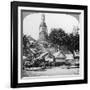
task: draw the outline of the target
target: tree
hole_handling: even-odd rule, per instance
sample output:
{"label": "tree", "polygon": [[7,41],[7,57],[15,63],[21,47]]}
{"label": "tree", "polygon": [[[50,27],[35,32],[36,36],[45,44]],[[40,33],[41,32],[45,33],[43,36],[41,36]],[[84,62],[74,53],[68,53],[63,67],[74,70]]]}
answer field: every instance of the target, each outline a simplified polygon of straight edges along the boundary
{"label": "tree", "polygon": [[69,42],[68,47],[71,51],[78,50],[79,52],[79,34],[74,35],[72,34],[69,35],[70,39],[70,44]]}
{"label": "tree", "polygon": [[67,36],[65,32],[64,33],[64,29],[63,31],[60,27],[60,29],[56,29],[54,28],[51,32],[49,36],[49,40],[54,44],[56,44],[60,46],[64,45],[66,41],[66,36]]}
{"label": "tree", "polygon": [[78,50],[79,52],[79,34],[78,33],[74,35],[72,34],[68,35],[70,34],[65,33],[63,29],[54,29],[56,28],[52,29],[52,30],[49,36],[49,39],[51,42],[52,43],[59,46],[59,47],[64,46],[70,51],[73,53],[74,50]]}
{"label": "tree", "polygon": [[27,56],[29,53],[29,48],[28,50],[29,42],[29,41],[26,35],[23,35],[23,55]]}

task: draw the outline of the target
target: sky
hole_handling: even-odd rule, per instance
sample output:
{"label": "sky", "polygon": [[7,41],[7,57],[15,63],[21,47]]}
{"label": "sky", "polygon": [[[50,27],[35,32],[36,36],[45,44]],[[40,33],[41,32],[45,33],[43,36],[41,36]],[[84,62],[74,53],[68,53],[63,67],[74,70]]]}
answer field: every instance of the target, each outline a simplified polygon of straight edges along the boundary
{"label": "sky", "polygon": [[[74,17],[68,14],[62,14],[48,13],[44,13],[45,15],[45,20],[47,27],[48,31],[48,35],[50,33],[52,28],[62,28],[65,32],[69,34],[73,32],[73,28],[76,26],[79,26],[79,21]],[[35,39],[37,40],[39,37],[39,28],[41,21],[41,17],[42,13],[32,13],[34,14],[27,15],[23,20],[23,33],[29,35],[30,35]]]}

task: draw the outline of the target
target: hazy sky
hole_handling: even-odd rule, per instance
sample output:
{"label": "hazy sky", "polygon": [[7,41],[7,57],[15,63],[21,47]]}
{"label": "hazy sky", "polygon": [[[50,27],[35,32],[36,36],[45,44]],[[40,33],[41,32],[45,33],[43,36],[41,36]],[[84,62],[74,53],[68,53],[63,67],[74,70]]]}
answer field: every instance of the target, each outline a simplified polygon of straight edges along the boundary
{"label": "hazy sky", "polygon": [[[59,14],[45,13],[45,21],[47,26],[48,32],[49,34],[51,30],[51,28],[61,28],[67,33],[72,33],[73,27],[78,26],[79,26],[79,21],[74,17],[68,14]],[[29,35],[30,35],[37,40],[39,35],[39,26],[41,22],[41,17],[42,13],[34,13],[29,15],[28,15],[24,18],[23,23],[23,33]]]}

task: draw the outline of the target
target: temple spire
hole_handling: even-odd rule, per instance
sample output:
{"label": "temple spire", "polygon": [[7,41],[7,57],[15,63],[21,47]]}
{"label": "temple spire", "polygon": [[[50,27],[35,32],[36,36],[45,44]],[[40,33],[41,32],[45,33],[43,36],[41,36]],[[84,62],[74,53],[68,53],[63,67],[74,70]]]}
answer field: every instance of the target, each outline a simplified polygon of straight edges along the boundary
{"label": "temple spire", "polygon": [[41,18],[42,22],[45,22],[45,14],[42,14]]}
{"label": "temple spire", "polygon": [[39,40],[42,41],[46,41],[48,37],[47,28],[47,26],[45,20],[45,14],[41,14],[41,22],[39,28]]}

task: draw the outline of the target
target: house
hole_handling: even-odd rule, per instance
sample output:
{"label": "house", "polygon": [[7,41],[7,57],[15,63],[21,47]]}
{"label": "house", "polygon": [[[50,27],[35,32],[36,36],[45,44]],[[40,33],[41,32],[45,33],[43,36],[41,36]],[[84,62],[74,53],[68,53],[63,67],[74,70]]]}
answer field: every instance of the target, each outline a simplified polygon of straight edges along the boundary
{"label": "house", "polygon": [[66,59],[67,60],[73,60],[74,58],[72,53],[67,53],[66,55],[65,53]]}
{"label": "house", "polygon": [[53,54],[54,58],[55,56],[55,61],[58,62],[65,62],[65,59],[66,57],[63,52],[59,51]]}
{"label": "house", "polygon": [[72,66],[75,62],[74,58],[72,53],[67,53],[65,54],[66,58],[66,64],[68,65],[72,64]]}
{"label": "house", "polygon": [[40,59],[45,58],[45,57],[48,53],[49,52],[45,52],[43,53],[38,57],[35,59]]}
{"label": "house", "polygon": [[48,53],[45,57],[45,61],[54,62],[55,60],[55,58],[52,54]]}
{"label": "house", "polygon": [[47,52],[42,53],[39,57],[35,58],[37,59],[44,59],[46,61],[53,62],[55,59],[55,57],[51,54]]}

